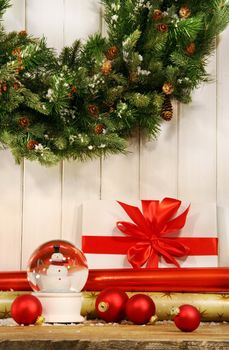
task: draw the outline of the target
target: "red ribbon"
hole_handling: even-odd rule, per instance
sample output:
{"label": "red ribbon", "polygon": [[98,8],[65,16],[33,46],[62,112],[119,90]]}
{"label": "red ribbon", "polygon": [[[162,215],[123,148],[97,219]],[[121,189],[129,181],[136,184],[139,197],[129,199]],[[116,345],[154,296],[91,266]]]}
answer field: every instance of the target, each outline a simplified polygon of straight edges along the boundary
{"label": "red ribbon", "polygon": [[[139,241],[136,239],[131,237],[109,236],[82,236],[82,245],[84,253],[93,254],[114,254],[123,255],[127,254],[128,249]],[[212,256],[217,255],[218,249],[218,242],[217,238],[213,237],[174,237],[176,238],[171,238],[189,247],[189,256]]]}
{"label": "red ribbon", "polygon": [[189,254],[190,248],[184,244],[178,241],[175,237],[169,239],[167,235],[178,231],[185,225],[186,219],[189,210],[189,206],[181,215],[174,217],[181,204],[180,200],[169,198],[164,198],[161,202],[157,200],[142,200],[142,212],[137,207],[118,202],[122,207],[134,223],[119,221],[117,224],[118,229],[125,234],[138,240],[127,250],[127,258],[133,268],[139,268],[146,264],[146,268],[153,268],[158,267],[159,259],[161,255],[168,264],[173,264],[177,267],[181,267],[180,266],[175,257],[185,257]]}

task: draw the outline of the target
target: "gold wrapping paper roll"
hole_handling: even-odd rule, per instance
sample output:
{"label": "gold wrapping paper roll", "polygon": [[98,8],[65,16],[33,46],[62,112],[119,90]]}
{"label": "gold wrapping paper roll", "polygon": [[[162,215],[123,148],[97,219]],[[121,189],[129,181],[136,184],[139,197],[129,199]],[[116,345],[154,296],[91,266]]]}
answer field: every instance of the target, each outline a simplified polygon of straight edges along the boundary
{"label": "gold wrapping paper roll", "polygon": [[10,291],[8,292],[0,292],[0,319],[7,318],[11,317],[11,311],[10,313],[12,303],[16,297],[22,294],[26,294],[29,292],[14,292]]}
{"label": "gold wrapping paper roll", "polygon": [[[172,307],[178,307],[184,304],[190,304],[198,308],[201,314],[201,321],[214,321],[216,322],[229,321],[229,294],[217,293],[218,294],[204,293],[170,293],[148,292],[141,293],[148,295],[152,298],[155,303],[156,307],[156,313],[159,320],[171,320],[170,311]],[[96,318],[95,303],[96,297],[100,292],[83,292],[83,301],[82,305],[81,314],[89,319],[92,318]],[[131,296],[139,293],[134,293],[128,292],[128,295]]]}
{"label": "gold wrapping paper roll", "polygon": [[[229,321],[229,294],[221,293],[214,294],[208,293],[171,293],[149,292],[144,292],[142,293],[148,295],[152,298],[156,305],[156,313],[159,320],[171,320],[170,311],[172,307],[178,307],[183,304],[190,304],[197,307],[201,314],[201,321],[213,321],[218,322],[225,321]],[[0,318],[7,318],[11,317],[10,311],[13,300],[19,295],[29,293],[27,292],[10,292],[0,292]],[[99,292],[83,292],[83,299],[81,311],[81,314],[89,319],[96,318],[95,303],[96,298]],[[128,295],[131,296],[138,293],[134,293],[128,292]]]}

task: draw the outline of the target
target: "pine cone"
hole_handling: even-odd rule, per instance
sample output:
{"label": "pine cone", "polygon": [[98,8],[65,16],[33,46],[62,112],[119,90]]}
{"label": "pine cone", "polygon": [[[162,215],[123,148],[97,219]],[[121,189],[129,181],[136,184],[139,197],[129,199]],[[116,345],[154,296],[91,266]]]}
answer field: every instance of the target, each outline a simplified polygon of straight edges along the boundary
{"label": "pine cone", "polygon": [[12,51],[12,55],[19,57],[21,57],[21,48],[17,48]]}
{"label": "pine cone", "polygon": [[23,70],[24,70],[24,66],[22,65],[20,65],[16,70],[17,75],[18,74]]}
{"label": "pine cone", "polygon": [[101,70],[102,74],[107,75],[109,75],[112,71],[112,64],[110,60],[106,60],[103,64],[101,68]]}
{"label": "pine cone", "polygon": [[15,81],[13,85],[14,90],[18,90],[21,86],[21,83],[19,81]]}
{"label": "pine cone", "polygon": [[28,118],[24,116],[24,117],[19,118],[18,122],[20,126],[24,127],[25,128],[30,125],[30,121],[29,118]]}
{"label": "pine cone", "polygon": [[157,26],[157,30],[162,33],[168,32],[168,25],[164,23],[159,24]]}
{"label": "pine cone", "polygon": [[156,21],[161,19],[162,17],[162,11],[158,9],[156,9],[153,11],[152,18],[152,19]]}
{"label": "pine cone", "polygon": [[179,14],[181,18],[187,18],[191,15],[191,11],[189,7],[187,6],[182,6],[179,11]]}
{"label": "pine cone", "polygon": [[77,93],[77,89],[74,85],[73,87],[72,85],[71,90],[68,95],[70,97],[71,97],[75,94]]}
{"label": "pine cone", "polygon": [[172,119],[173,115],[173,109],[170,97],[168,96],[166,96],[163,103],[162,107],[161,116],[165,121],[170,121]]}
{"label": "pine cone", "polygon": [[35,149],[35,146],[38,145],[38,142],[34,140],[29,140],[27,143],[27,148],[28,150],[32,150]]}
{"label": "pine cone", "polygon": [[106,128],[104,124],[97,124],[95,127],[95,133],[98,135],[103,134],[105,132]]}
{"label": "pine cone", "polygon": [[119,49],[118,51],[118,48],[116,46],[112,46],[114,47],[109,48],[106,53],[106,57],[108,60],[112,60],[117,57]]}
{"label": "pine cone", "polygon": [[27,34],[26,30],[23,30],[19,32],[18,35],[22,37],[26,37],[27,35]]}
{"label": "pine cone", "polygon": [[190,44],[186,46],[185,50],[187,54],[191,56],[192,55],[194,54],[196,50],[196,46],[194,42],[190,43]]}
{"label": "pine cone", "polygon": [[88,111],[91,115],[96,116],[99,114],[99,108],[94,104],[90,104],[88,107]]}
{"label": "pine cone", "polygon": [[1,82],[0,85],[0,90],[1,94],[7,92],[8,88],[6,83],[5,82]]}
{"label": "pine cone", "polygon": [[171,95],[173,93],[174,89],[173,85],[171,85],[173,84],[169,82],[165,82],[162,88],[163,92],[167,95]]}

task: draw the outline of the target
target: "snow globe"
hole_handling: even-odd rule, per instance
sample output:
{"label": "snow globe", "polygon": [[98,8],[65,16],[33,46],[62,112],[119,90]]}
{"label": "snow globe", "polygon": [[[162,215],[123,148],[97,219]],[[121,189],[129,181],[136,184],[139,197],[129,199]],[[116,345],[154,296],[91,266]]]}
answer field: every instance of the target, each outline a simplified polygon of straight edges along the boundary
{"label": "snow globe", "polygon": [[27,277],[30,285],[34,291],[34,295],[42,302],[43,312],[45,318],[45,322],[56,323],[62,323],[81,322],[85,319],[80,314],[82,298],[81,290],[82,290],[87,280],[88,274],[88,268],[86,259],[83,253],[71,243],[63,240],[52,240],[42,245],[35,250],[29,260],[27,270]]}

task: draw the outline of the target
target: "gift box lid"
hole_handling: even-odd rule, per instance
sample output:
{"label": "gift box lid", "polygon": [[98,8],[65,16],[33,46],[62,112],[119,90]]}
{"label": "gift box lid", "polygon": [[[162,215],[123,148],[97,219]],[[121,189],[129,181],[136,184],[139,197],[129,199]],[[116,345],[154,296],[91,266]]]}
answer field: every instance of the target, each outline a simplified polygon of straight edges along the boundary
{"label": "gift box lid", "polygon": [[[107,236],[115,234],[116,235],[123,236],[123,234],[117,229],[116,224],[117,221],[126,221],[130,222],[132,221],[117,201],[111,200],[89,200],[83,202],[82,209],[82,235],[94,236],[103,235]],[[216,203],[191,203],[185,226],[181,229],[179,234],[183,236],[194,237],[217,237],[217,228]],[[136,200],[134,201],[125,201],[125,203],[141,208],[141,200]],[[183,202],[175,217],[185,210],[190,203],[186,202]]]}

